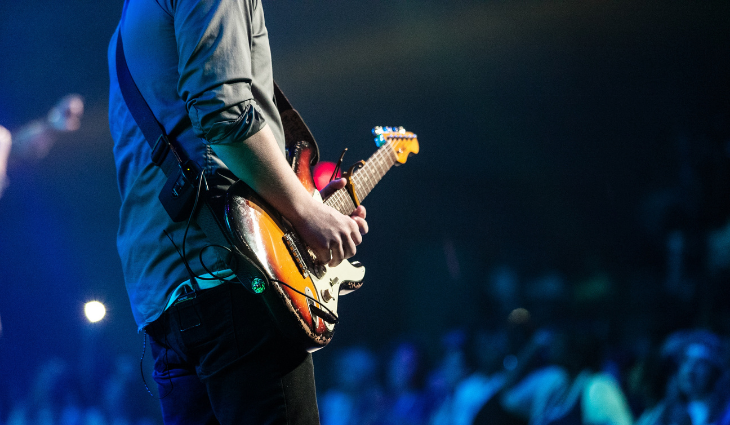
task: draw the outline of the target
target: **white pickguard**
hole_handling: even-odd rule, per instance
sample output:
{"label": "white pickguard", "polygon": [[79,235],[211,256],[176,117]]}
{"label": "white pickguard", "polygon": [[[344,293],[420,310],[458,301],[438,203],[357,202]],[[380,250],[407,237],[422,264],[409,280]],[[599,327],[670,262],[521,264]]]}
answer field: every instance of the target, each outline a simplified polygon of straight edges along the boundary
{"label": "white pickguard", "polygon": [[[351,291],[340,292],[341,285],[347,282],[361,282],[365,274],[365,267],[357,261],[353,262],[345,260],[335,267],[325,266],[326,273],[321,278],[317,278],[314,274],[309,274],[317,291],[317,298],[318,298],[323,310],[333,312],[337,317],[338,300],[341,295],[345,295]],[[322,201],[319,191],[315,190],[313,196],[317,200]],[[336,325],[324,322],[326,327],[332,331]]]}
{"label": "white pickguard", "polygon": [[[364,278],[365,268],[359,262],[351,263],[348,261],[344,261],[335,267],[327,267],[327,272],[321,279],[317,279],[315,276],[311,276],[314,285],[318,293],[318,297],[322,306],[319,307],[324,310],[328,310],[337,316],[338,301],[340,296],[346,294],[347,292],[340,293],[340,288],[343,283],[348,282],[360,282]],[[325,322],[326,327],[331,330],[334,329],[334,324]]]}

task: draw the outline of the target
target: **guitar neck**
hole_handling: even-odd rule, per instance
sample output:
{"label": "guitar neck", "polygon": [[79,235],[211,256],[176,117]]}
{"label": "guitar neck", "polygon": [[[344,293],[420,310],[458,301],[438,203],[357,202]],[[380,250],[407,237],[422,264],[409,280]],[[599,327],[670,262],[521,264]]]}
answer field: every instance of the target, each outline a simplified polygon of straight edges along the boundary
{"label": "guitar neck", "polygon": [[[358,200],[362,202],[375,186],[397,161],[397,156],[393,146],[389,140],[381,146],[364,164],[364,165],[353,173],[352,180]],[[356,207],[346,187],[335,192],[325,200],[325,204],[334,208],[343,214],[349,215],[354,211]]]}

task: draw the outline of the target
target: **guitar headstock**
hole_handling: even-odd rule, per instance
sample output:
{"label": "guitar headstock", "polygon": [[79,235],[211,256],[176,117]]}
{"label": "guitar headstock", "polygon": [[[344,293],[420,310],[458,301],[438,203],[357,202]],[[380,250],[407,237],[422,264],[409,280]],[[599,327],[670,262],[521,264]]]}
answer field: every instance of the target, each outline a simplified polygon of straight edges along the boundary
{"label": "guitar headstock", "polygon": [[393,150],[396,155],[397,162],[402,164],[405,163],[409,155],[419,153],[419,145],[417,137],[414,133],[406,131],[403,127],[375,127],[372,131],[376,137],[375,142],[378,147],[382,146],[387,143]]}

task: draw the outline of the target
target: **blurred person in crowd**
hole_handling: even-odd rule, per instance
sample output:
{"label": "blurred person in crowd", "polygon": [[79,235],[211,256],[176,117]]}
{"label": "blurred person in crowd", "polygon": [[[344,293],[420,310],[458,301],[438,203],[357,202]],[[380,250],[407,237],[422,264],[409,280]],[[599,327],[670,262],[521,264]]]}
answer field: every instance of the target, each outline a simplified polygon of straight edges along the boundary
{"label": "blurred person in crowd", "polygon": [[477,414],[484,404],[504,386],[507,375],[505,367],[514,367],[515,356],[509,356],[509,339],[506,330],[489,331],[485,330],[478,330],[473,336],[470,350],[477,369],[457,384],[454,394],[452,416],[450,423],[454,425],[468,425],[472,424]]}
{"label": "blurred person in crowd", "polygon": [[[539,410],[552,391],[553,376],[557,373],[553,368],[543,368],[542,354],[552,341],[552,333],[545,330],[538,330],[522,348],[517,355],[506,355],[503,363],[506,370],[501,387],[487,401],[479,410],[473,420],[474,425],[487,425],[499,423],[501,425],[527,425],[533,412]],[[518,397],[521,402],[519,407],[514,406]]]}
{"label": "blurred person in crowd", "polygon": [[319,402],[320,417],[322,425],[362,425],[377,424],[382,416],[382,410],[384,403],[383,392],[377,382],[377,362],[373,353],[365,347],[351,347],[339,352],[334,362],[335,366],[335,387],[324,392]]}
{"label": "blurred person in crowd", "polygon": [[381,424],[386,425],[420,425],[426,423],[429,411],[429,403],[421,384],[423,376],[424,361],[422,352],[415,343],[405,341],[398,344],[393,351],[386,366],[386,385],[384,415]]}
{"label": "blurred person in crowd", "polygon": [[80,126],[80,121],[83,114],[84,106],[83,98],[76,94],[69,94],[61,99],[48,113],[46,117],[32,121],[24,125],[13,134],[4,127],[0,125],[0,198],[9,184],[7,176],[7,170],[11,153],[20,158],[35,160],[45,157],[61,133],[77,130]]}
{"label": "blurred person in crowd", "polygon": [[635,417],[641,416],[647,407],[652,407],[658,404],[663,397],[667,383],[675,368],[667,358],[660,355],[657,349],[653,349],[642,355],[637,356],[634,363],[626,370],[625,381],[626,393],[630,406]]}
{"label": "blurred person in crowd", "polygon": [[442,338],[443,356],[428,378],[427,387],[428,396],[433,408],[429,421],[430,425],[450,425],[454,414],[454,395],[457,385],[467,376],[468,370],[466,350],[466,332],[461,329],[456,329],[446,333]]}
{"label": "blurred person in crowd", "polygon": [[726,349],[719,337],[709,331],[698,330],[677,332],[669,336],[662,349],[663,355],[673,360],[676,365],[676,370],[668,382],[664,398],[655,406],[644,413],[636,424],[643,425],[727,425],[730,421],[730,394],[728,386],[728,375],[726,360]]}
{"label": "blurred person in crowd", "polygon": [[[564,331],[556,333],[538,332],[520,358],[531,358],[543,350],[547,356],[547,365],[535,369],[513,385],[514,377],[508,377],[507,384],[501,393],[499,401],[504,409],[518,416],[530,424],[570,425],[574,424],[615,425],[631,425],[633,420],[626,398],[618,383],[610,374],[600,372],[601,346],[591,333],[586,331],[569,333]],[[483,424],[489,418],[480,412],[479,417]]]}

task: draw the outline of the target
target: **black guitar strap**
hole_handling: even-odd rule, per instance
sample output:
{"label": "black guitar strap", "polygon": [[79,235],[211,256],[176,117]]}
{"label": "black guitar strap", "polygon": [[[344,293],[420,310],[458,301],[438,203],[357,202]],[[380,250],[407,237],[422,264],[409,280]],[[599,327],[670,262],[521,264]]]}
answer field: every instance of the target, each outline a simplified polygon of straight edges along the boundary
{"label": "black guitar strap", "polygon": [[[183,148],[175,139],[168,136],[140,92],[129,70],[124,53],[121,30],[127,5],[126,0],[119,28],[115,57],[117,77],[122,95],[131,114],[152,150],[151,157],[152,162],[161,168],[168,180],[160,195],[160,200],[173,221],[186,221],[191,214],[210,242],[214,246],[234,247],[228,238],[226,228],[219,213],[220,205],[203,193],[198,193],[196,185],[201,170],[199,165],[190,160]],[[293,107],[275,82],[275,99],[284,127],[287,151],[292,152],[297,143],[307,142],[315,149],[310,166],[316,164],[319,154],[315,139],[297,111]],[[241,283],[249,290],[253,292],[249,282],[242,280],[243,276],[238,276]],[[200,206],[193,212],[193,206],[198,195]],[[197,290],[195,279],[191,277],[191,282]],[[230,265],[231,260],[222,260]],[[241,268],[230,267],[235,270]],[[259,276],[267,280],[266,276]]]}

